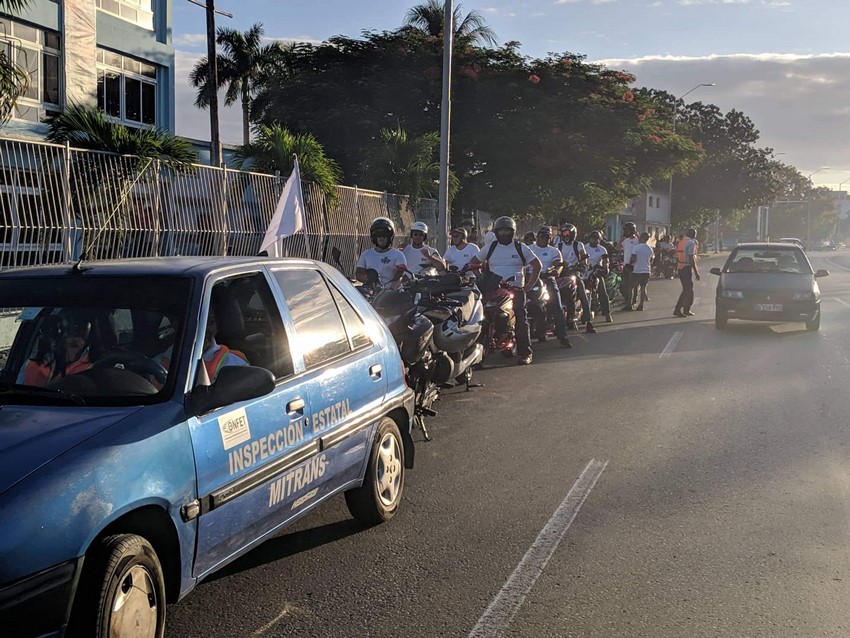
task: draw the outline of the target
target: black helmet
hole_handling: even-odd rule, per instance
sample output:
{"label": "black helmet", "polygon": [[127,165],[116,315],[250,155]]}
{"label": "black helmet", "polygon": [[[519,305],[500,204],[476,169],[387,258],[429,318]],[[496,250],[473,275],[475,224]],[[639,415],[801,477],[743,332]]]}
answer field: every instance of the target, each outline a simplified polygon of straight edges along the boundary
{"label": "black helmet", "polygon": [[594,239],[601,240],[602,236],[599,230],[594,230],[589,233],[589,239]]}
{"label": "black helmet", "polygon": [[628,222],[624,224],[623,229],[624,234],[628,235],[632,235],[637,233],[636,225],[632,222]]}
{"label": "black helmet", "polygon": [[577,229],[575,225],[571,224],[565,224],[561,230],[562,238],[566,232],[570,239],[573,242],[577,237]]}
{"label": "black helmet", "polygon": [[516,230],[516,223],[511,217],[503,216],[496,219],[492,230],[496,231],[507,228],[515,232]]}
{"label": "black helmet", "polygon": [[394,239],[395,229],[392,220],[386,217],[379,217],[372,221],[370,228],[370,237],[373,244],[377,245],[376,240],[378,236],[387,236],[389,239],[388,245],[391,245]]}
{"label": "black helmet", "polygon": [[544,226],[541,226],[537,233],[538,235],[543,234],[547,235],[551,237],[552,233],[552,229],[551,226],[546,225],[542,225]]}

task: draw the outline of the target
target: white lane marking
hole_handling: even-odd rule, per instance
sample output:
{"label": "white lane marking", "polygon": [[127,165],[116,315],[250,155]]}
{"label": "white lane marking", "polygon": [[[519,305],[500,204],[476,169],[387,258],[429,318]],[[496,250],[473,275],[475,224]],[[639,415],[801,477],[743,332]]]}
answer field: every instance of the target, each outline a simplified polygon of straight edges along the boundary
{"label": "white lane marking", "polygon": [[835,297],[833,299],[844,306],[848,308],[850,308],[850,303],[847,302],[839,298]]}
{"label": "white lane marking", "polygon": [[834,262],[832,258],[827,257],[825,260],[830,266],[840,269],[846,272],[850,270],[850,269],[835,262]]}
{"label": "white lane marking", "polygon": [[581,507],[609,462],[592,459],[587,465],[566,496],[542,530],[515,569],[469,634],[469,638],[494,638],[500,636],[513,619],[530,591],[538,579],[576,517]]}
{"label": "white lane marking", "polygon": [[272,620],[257,630],[252,634],[252,638],[258,638],[266,633],[282,620],[287,615],[293,611],[293,606],[288,603],[285,603],[282,611]]}
{"label": "white lane marking", "polygon": [[684,333],[683,331],[678,331],[673,334],[665,347],[660,355],[660,358],[669,358],[675,349],[678,344]]}

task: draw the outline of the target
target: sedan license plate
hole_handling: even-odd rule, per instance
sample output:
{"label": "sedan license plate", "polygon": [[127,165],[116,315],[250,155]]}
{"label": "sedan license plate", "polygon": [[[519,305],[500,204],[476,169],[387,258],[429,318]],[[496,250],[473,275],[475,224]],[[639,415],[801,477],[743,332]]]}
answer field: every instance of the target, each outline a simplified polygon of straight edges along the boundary
{"label": "sedan license plate", "polygon": [[755,304],[755,310],[761,312],[783,312],[783,304]]}

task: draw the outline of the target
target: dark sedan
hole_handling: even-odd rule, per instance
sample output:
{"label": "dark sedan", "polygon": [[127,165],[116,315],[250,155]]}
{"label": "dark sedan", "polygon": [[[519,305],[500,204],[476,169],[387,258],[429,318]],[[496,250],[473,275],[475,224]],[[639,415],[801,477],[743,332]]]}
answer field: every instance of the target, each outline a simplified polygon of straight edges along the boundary
{"label": "dark sedan", "polygon": [[723,268],[714,268],[710,271],[720,277],[716,293],[716,309],[715,324],[718,329],[724,329],[729,319],[742,319],[759,321],[804,322],[808,331],[816,331],[820,328],[821,311],[820,307],[821,295],[816,279],[830,275],[828,271],[820,270],[815,273],[806,255],[799,246],[789,243],[749,243],[738,245],[730,255]]}

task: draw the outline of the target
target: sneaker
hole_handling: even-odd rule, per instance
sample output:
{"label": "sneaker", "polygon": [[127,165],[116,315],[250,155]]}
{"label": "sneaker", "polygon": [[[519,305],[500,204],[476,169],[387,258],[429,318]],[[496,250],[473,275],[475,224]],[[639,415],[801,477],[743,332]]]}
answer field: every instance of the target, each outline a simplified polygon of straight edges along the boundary
{"label": "sneaker", "polygon": [[572,345],[568,338],[565,338],[560,340],[560,345],[563,347],[568,348],[572,348]]}
{"label": "sneaker", "polygon": [[527,356],[519,358],[518,362],[518,365],[530,365],[532,362],[532,356],[531,354],[527,355]]}
{"label": "sneaker", "polygon": [[611,315],[610,314],[605,316],[605,322],[608,323],[613,323],[613,319]]}
{"label": "sneaker", "polygon": [[586,330],[587,333],[596,333],[597,331],[593,325],[592,322],[588,321],[587,323]]}
{"label": "sneaker", "polygon": [[695,316],[695,313],[694,313],[689,310],[683,311],[683,313],[686,316]]}
{"label": "sneaker", "polygon": [[681,311],[678,308],[674,310],[673,315],[677,317],[684,318],[687,316]]}

